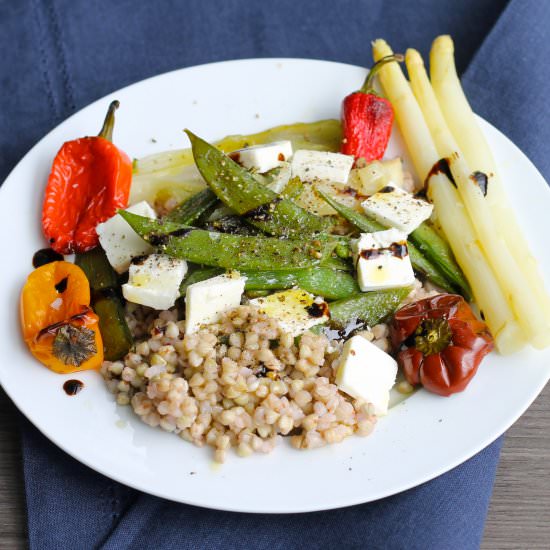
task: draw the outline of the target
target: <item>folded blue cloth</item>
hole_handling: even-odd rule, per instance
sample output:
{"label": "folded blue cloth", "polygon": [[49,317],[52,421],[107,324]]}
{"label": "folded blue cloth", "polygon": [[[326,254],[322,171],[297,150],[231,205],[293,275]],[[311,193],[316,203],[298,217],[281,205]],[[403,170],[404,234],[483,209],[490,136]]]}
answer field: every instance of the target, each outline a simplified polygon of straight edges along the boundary
{"label": "folded blue cloth", "polygon": [[[465,0],[455,3],[427,0],[386,2],[378,0],[248,2],[244,0],[138,1],[22,0],[18,2],[0,2],[0,75],[2,86],[0,106],[0,181],[37,139],[76,110],[119,87],[168,70],[223,59],[254,57],[311,57],[366,65],[370,64],[370,40],[383,36],[398,50],[414,45],[425,55],[435,35],[451,33],[457,45],[457,62],[474,108],[521,146],[548,178],[550,174],[548,104],[550,3],[533,0]],[[170,502],[129,489],[90,470],[58,450],[23,418],[21,422],[30,548],[120,548],[294,549],[303,548],[474,549],[479,547],[501,444],[501,439],[456,469],[426,484],[384,500],[334,511],[287,515],[254,515],[218,512]]]}

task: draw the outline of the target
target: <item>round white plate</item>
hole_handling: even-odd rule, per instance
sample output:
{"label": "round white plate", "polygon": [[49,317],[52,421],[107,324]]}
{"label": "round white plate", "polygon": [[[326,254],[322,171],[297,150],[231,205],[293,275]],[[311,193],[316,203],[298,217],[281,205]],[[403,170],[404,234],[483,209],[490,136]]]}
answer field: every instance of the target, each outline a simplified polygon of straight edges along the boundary
{"label": "round white plate", "polygon": [[[338,117],[342,97],[360,86],[366,72],[362,68],[330,62],[292,59],[263,59],[217,63],[177,71],[134,84],[93,104],[68,119],[37,144],[16,167],[0,190],[0,234],[4,235],[0,291],[0,344],[3,350],[0,365],[0,382],[21,411],[53,442],[81,462],[110,477],[134,488],[176,501],[225,510],[276,513],[301,512],[334,508],[375,500],[418,485],[460,464],[497,438],[524,412],[550,378],[550,349],[540,353],[529,349],[508,358],[490,354],[466,392],[445,399],[421,390],[389,412],[369,438],[352,437],[340,444],[313,451],[296,451],[284,442],[272,454],[241,459],[232,454],[223,466],[213,466],[211,449],[199,449],[175,436],[142,424],[127,407],[118,407],[96,371],[67,376],[54,374],[34,360],[22,341],[19,326],[18,304],[21,287],[30,271],[33,253],[45,245],[39,223],[44,186],[52,160],[63,141],[98,132],[109,101],[120,99],[114,142],[134,158],[188,144],[182,130],[186,126],[201,136],[214,140],[227,134],[255,132],[282,123]],[[545,275],[550,274],[550,256],[545,253],[550,227],[550,193],[544,180],[527,158],[509,140],[486,122],[481,123],[493,149],[505,184],[533,250],[538,252]],[[78,396],[68,397],[61,387],[68,378],[79,378],[86,386]],[[398,137],[393,138],[388,156],[403,153]]]}

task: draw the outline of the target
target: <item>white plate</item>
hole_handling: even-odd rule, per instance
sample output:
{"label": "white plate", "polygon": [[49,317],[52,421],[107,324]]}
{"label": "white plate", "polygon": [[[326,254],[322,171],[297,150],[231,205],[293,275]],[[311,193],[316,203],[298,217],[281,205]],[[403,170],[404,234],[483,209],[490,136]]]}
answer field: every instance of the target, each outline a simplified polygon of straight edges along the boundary
{"label": "white plate", "polygon": [[[467,391],[447,399],[421,391],[393,409],[369,438],[353,437],[338,445],[312,451],[297,451],[282,443],[271,455],[241,459],[232,454],[224,466],[213,467],[211,449],[199,449],[177,437],[141,424],[126,407],[118,407],[95,371],[66,377],[52,373],[32,358],[21,339],[17,306],[21,287],[31,269],[32,254],[45,245],[40,230],[40,212],[44,186],[52,159],[63,141],[98,132],[109,101],[117,97],[121,102],[115,132],[116,144],[135,157],[187,144],[181,128],[186,127],[210,140],[227,134],[255,132],[280,123],[338,117],[341,98],[361,84],[365,70],[352,66],[324,61],[263,59],[219,63],[180,70],[135,84],[95,103],[71,117],[40,141],[16,167],[0,190],[0,226],[4,264],[0,273],[0,344],[3,350],[0,366],[0,382],[18,407],[48,438],[78,460],[113,479],[146,492],[177,501],[225,510],[277,513],[323,510],[371,501],[408,489],[443,473],[471,457],[503,433],[530,405],[550,377],[550,350],[538,353],[530,349],[506,358],[493,354],[485,360]],[[545,275],[550,274],[550,256],[546,253],[550,224],[550,193],[544,180],[518,148],[485,121],[481,124],[492,146],[505,183],[533,249],[538,252]],[[68,397],[61,388],[69,377],[83,380],[85,388],[77,397]],[[399,141],[394,137],[389,155],[401,152]]]}

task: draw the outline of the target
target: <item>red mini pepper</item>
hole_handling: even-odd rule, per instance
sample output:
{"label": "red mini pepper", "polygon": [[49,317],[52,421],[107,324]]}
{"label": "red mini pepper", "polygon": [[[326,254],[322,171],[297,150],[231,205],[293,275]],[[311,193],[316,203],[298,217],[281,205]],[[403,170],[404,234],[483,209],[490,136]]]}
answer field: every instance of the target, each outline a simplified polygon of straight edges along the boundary
{"label": "red mini pepper", "polygon": [[99,244],[96,229],[97,224],[106,220],[116,214],[117,209],[127,207],[132,175],[132,163],[129,157],[111,142],[114,123],[114,114],[119,105],[119,101],[113,101],[110,106],[100,133],[97,137],[85,137],[64,143],[54,160],[46,188],[42,214],[43,231],[52,248],[61,254],[80,253],[90,250]]}
{"label": "red mini pepper", "polygon": [[481,360],[494,348],[493,339],[486,324],[476,318],[467,302],[460,295],[440,294],[404,306],[395,313],[390,330],[392,344],[397,353],[397,360],[408,382],[413,385],[421,384],[430,391],[445,397],[464,390],[476,373]]}
{"label": "red mini pepper", "polygon": [[390,62],[403,61],[403,55],[396,54],[381,58],[371,69],[361,89],[347,96],[343,101],[341,117],[343,138],[341,149],[342,153],[354,156],[356,160],[363,157],[367,163],[383,157],[389,141],[394,117],[394,113],[391,103],[377,94],[372,85],[374,78],[380,67]]}

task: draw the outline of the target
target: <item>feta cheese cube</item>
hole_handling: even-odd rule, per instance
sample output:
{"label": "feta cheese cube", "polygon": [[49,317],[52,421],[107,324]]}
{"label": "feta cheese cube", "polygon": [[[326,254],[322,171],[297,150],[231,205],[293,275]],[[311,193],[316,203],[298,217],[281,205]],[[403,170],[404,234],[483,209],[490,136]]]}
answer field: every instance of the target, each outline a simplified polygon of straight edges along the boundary
{"label": "feta cheese cube", "polygon": [[233,274],[217,276],[191,285],[187,288],[185,302],[186,320],[185,333],[189,334],[198,331],[201,325],[217,322],[221,314],[240,305],[242,295],[244,291],[246,278]]}
{"label": "feta cheese cube", "polygon": [[289,160],[292,155],[292,143],[289,141],[280,141],[262,145],[258,145],[236,150],[229,154],[230,158],[244,167],[249,170],[253,170],[259,173],[263,173],[277,167],[283,162]]}
{"label": "feta cheese cube", "polygon": [[[148,254],[154,250],[152,246],[144,241],[118,213],[108,220],[97,225],[96,229],[100,243],[106,254],[108,260],[112,267],[119,273],[125,272],[128,268],[132,258]],[[154,211],[146,201],[142,201],[126,209],[128,212],[153,219],[157,216]]]}
{"label": "feta cheese cube", "polygon": [[133,303],[139,304],[159,310],[164,310],[174,306],[176,300],[179,296],[179,287],[187,271],[187,264],[185,260],[176,259],[163,254],[152,254],[144,258],[137,258],[129,267],[129,282],[121,286],[125,299]]}
{"label": "feta cheese cube", "polygon": [[297,177],[303,182],[313,182],[319,180],[325,180],[343,184],[347,183],[350,172],[354,163],[354,157],[338,153],[326,152],[310,150],[299,150],[294,153],[291,164],[292,176]]}
{"label": "feta cheese cube", "polygon": [[300,289],[291,289],[284,291],[278,292],[271,295],[250,300],[250,304],[259,307],[261,311],[268,316],[276,319],[283,330],[295,336],[301,334],[314,326],[328,321],[329,317],[329,308],[325,301],[321,298]]}
{"label": "feta cheese cube", "polygon": [[378,290],[413,285],[415,278],[407,246],[406,235],[398,230],[393,228],[388,230],[371,233],[362,233],[359,239],[352,243],[352,251],[354,252],[358,283],[362,291]]}
{"label": "feta cheese cube", "polygon": [[413,195],[397,187],[387,186],[371,196],[362,203],[362,207],[367,215],[371,216],[380,223],[387,226],[394,227],[402,231],[407,235],[413,231],[424,221],[430,217],[434,206],[424,200],[417,198]]}
{"label": "feta cheese cube", "polygon": [[395,382],[398,369],[397,362],[389,355],[360,335],[356,335],[349,339],[344,345],[338,367],[335,382],[340,390],[354,398],[363,400],[373,405],[375,415],[379,416],[387,414],[390,396],[390,391]]}

